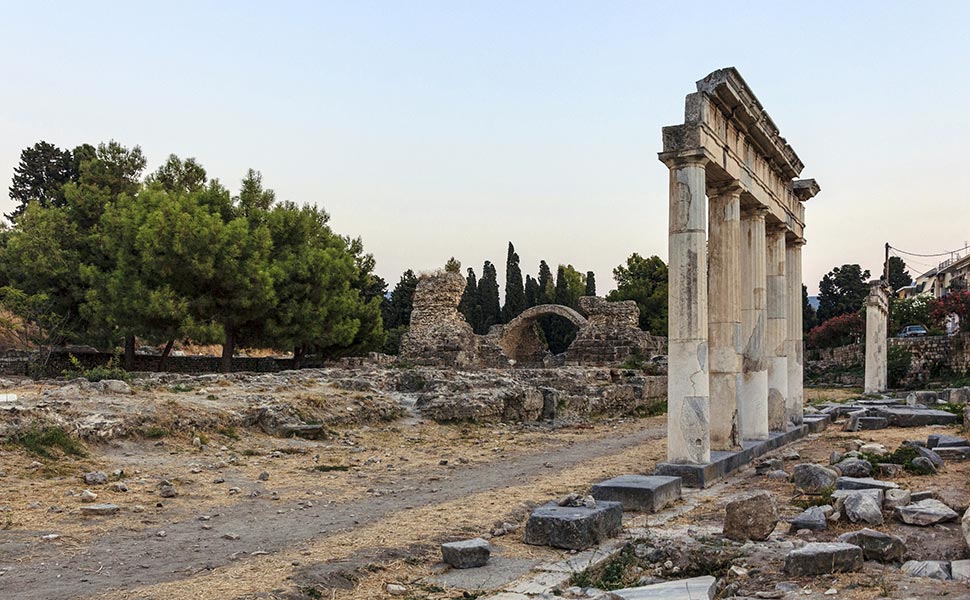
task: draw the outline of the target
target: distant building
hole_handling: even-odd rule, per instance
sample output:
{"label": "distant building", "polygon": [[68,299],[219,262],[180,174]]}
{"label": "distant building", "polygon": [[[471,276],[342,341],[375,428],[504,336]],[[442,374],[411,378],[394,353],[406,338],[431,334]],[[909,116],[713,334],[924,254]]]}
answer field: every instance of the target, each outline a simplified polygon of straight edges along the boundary
{"label": "distant building", "polygon": [[905,297],[920,294],[926,294],[939,298],[953,291],[967,291],[970,277],[970,254],[962,256],[956,254],[942,262],[936,267],[917,277],[914,285],[905,287],[898,291],[901,297]]}

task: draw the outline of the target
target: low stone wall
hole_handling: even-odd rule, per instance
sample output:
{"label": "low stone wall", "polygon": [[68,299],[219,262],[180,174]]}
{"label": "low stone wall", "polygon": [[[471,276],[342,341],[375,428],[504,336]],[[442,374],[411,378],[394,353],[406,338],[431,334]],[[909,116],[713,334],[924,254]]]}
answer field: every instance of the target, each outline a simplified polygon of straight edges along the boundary
{"label": "low stone wall", "polygon": [[[964,333],[953,336],[935,336],[916,338],[890,338],[888,348],[903,348],[910,354],[911,364],[909,372],[902,380],[902,385],[914,385],[949,375],[964,376],[970,373],[970,333]],[[824,378],[827,374],[832,374],[832,383],[861,384],[861,370],[856,377],[854,370],[863,368],[865,351],[864,342],[835,348],[809,350],[806,368],[807,376]]]}

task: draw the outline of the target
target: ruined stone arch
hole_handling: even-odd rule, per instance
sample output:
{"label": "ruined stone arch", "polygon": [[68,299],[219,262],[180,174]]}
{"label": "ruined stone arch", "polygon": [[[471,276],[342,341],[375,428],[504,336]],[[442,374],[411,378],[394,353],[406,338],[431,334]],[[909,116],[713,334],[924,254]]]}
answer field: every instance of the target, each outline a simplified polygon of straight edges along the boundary
{"label": "ruined stone arch", "polygon": [[505,355],[519,363],[536,363],[542,361],[548,350],[537,331],[537,320],[544,316],[557,316],[567,320],[581,330],[587,326],[588,322],[579,312],[567,306],[551,304],[544,304],[535,306],[527,309],[507,324],[493,326],[488,334],[502,350]]}

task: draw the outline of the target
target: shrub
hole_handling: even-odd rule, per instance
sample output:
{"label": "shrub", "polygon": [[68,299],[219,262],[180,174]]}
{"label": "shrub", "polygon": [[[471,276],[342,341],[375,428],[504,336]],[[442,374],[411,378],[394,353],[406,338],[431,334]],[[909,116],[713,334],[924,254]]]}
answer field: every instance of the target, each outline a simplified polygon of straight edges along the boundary
{"label": "shrub", "polygon": [[888,382],[889,386],[895,388],[900,386],[902,381],[909,372],[911,366],[912,358],[910,352],[902,346],[889,346],[887,353],[887,360]]}
{"label": "shrub", "polygon": [[79,359],[72,354],[69,357],[70,368],[62,371],[62,376],[68,379],[74,379],[81,378],[86,379],[91,382],[96,382],[104,380],[114,380],[131,381],[131,376],[127,371],[117,365],[117,356],[111,357],[105,365],[98,365],[89,369],[85,369]]}
{"label": "shrub", "polygon": [[857,312],[840,315],[827,320],[814,328],[809,332],[807,342],[810,348],[829,348],[841,346],[860,341],[865,329],[865,322],[861,313]]}
{"label": "shrub", "polygon": [[56,448],[66,455],[85,457],[86,453],[81,443],[59,427],[46,427],[42,428],[32,428],[21,432],[9,439],[13,444],[17,445],[34,454],[46,458],[56,458],[55,453],[51,451]]}
{"label": "shrub", "polygon": [[930,315],[935,324],[942,328],[946,317],[952,313],[957,314],[960,320],[961,328],[964,331],[970,328],[970,292],[966,291],[952,292],[938,299],[933,303]]}

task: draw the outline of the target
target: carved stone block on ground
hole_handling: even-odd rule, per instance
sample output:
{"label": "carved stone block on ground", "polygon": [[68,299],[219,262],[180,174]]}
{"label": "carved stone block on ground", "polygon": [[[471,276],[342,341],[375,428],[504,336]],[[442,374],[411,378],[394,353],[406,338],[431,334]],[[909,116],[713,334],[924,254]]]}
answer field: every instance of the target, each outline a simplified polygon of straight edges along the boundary
{"label": "carved stone block on ground", "polygon": [[765,491],[751,493],[728,503],[726,507],[723,532],[726,537],[736,540],[765,540],[773,531],[778,521],[778,515],[775,503],[770,493]]}
{"label": "carved stone block on ground", "polygon": [[785,565],[785,573],[795,576],[819,575],[838,572],[850,572],[862,570],[863,564],[863,551],[859,546],[840,542],[831,543],[810,543],[801,548],[792,551],[787,555]]}
{"label": "carved stone block on ground", "polygon": [[488,542],[481,538],[475,538],[473,539],[441,544],[441,550],[443,561],[455,568],[461,569],[470,568],[474,568],[482,566],[488,561],[490,554],[490,546]]}
{"label": "carved stone block on ground", "polygon": [[622,506],[619,502],[597,501],[593,508],[560,506],[554,502],[548,503],[535,509],[526,523],[524,543],[535,545],[547,545],[562,549],[583,550],[616,535],[622,527]]}
{"label": "carved stone block on ground", "polygon": [[906,549],[905,544],[901,538],[871,529],[866,528],[861,530],[840,535],[837,541],[858,546],[863,550],[864,559],[882,562],[894,562],[901,561]]}
{"label": "carved stone block on ground", "polygon": [[681,477],[659,476],[624,475],[593,485],[591,495],[598,500],[617,501],[621,503],[624,511],[629,511],[653,513],[658,511],[681,497]]}

